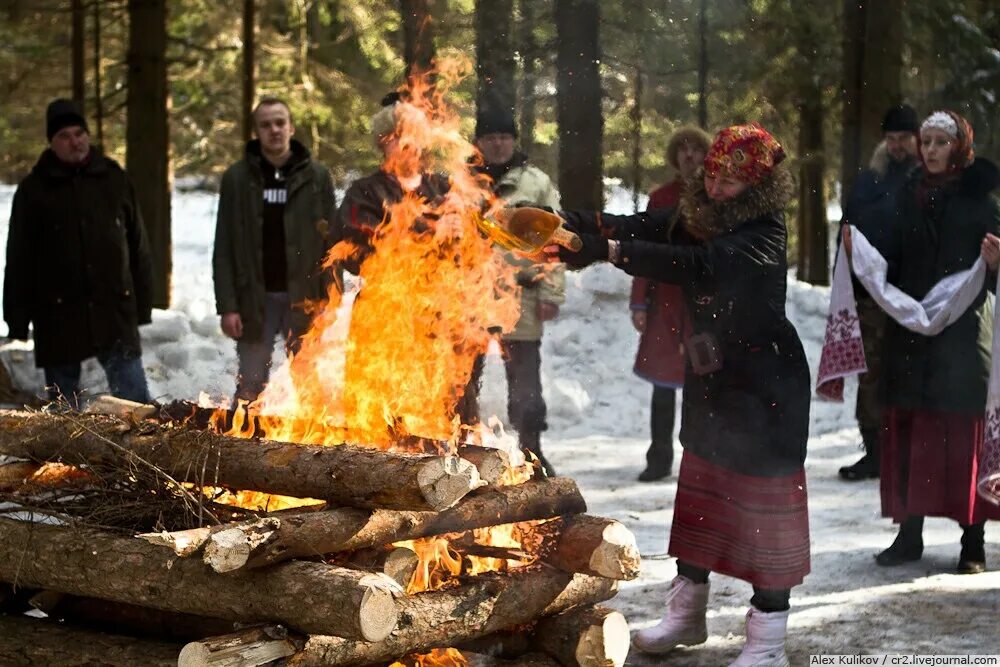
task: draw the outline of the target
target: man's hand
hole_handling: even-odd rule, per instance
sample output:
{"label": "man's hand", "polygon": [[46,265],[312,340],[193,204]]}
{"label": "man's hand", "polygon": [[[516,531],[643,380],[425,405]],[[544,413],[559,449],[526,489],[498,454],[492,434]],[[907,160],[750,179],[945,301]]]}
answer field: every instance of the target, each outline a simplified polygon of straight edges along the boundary
{"label": "man's hand", "polygon": [[225,335],[236,340],[240,339],[243,334],[243,323],[239,312],[226,312],[221,317],[221,329]]}
{"label": "man's hand", "polygon": [[640,333],[644,333],[647,325],[647,312],[644,310],[632,310],[631,315],[632,323],[635,329]]}
{"label": "man's hand", "polygon": [[598,235],[582,234],[580,236],[583,246],[578,253],[558,245],[558,256],[564,263],[573,268],[583,268],[599,261],[608,261],[608,239]]}
{"label": "man's hand", "polygon": [[981,245],[981,255],[990,270],[996,272],[1000,266],[1000,238],[993,234],[987,233],[984,238]]}
{"label": "man's hand", "polygon": [[538,315],[540,320],[544,322],[553,320],[559,315],[559,305],[557,304],[545,302],[539,302],[538,307]]}

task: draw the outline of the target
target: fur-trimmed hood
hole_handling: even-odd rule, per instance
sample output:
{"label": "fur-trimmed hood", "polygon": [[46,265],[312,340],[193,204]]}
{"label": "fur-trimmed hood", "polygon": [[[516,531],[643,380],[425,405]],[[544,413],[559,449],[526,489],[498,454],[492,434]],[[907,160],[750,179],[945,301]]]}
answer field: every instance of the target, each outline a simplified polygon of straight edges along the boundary
{"label": "fur-trimmed hood", "polygon": [[877,175],[880,180],[884,179],[888,171],[890,159],[884,139],[875,148],[869,163],[869,168]]}
{"label": "fur-trimmed hood", "polygon": [[733,199],[717,202],[710,199],[705,191],[703,170],[699,169],[693,177],[685,180],[678,209],[681,215],[681,224],[686,231],[698,239],[707,240],[732,230],[745,222],[783,211],[793,197],[795,185],[792,175],[784,164],[778,164],[768,178],[756,185],[750,187]]}

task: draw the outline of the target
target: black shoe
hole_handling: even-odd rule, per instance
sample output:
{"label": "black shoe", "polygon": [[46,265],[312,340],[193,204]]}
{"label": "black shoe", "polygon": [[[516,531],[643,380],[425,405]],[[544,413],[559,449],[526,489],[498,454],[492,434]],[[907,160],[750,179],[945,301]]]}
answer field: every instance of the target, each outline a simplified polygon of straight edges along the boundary
{"label": "black shoe", "polygon": [[649,482],[658,481],[670,477],[671,473],[670,467],[664,468],[647,466],[639,475],[637,479],[641,482]]}
{"label": "black shoe", "polygon": [[978,574],[986,571],[984,537],[984,523],[963,526],[963,535],[961,541],[962,547],[957,568],[958,574]]}
{"label": "black shoe", "polygon": [[893,567],[909,562],[920,560],[922,556],[923,546],[922,536],[923,516],[914,516],[908,518],[901,523],[899,531],[892,545],[875,556],[876,563],[883,567]]}
{"label": "black shoe", "polygon": [[880,474],[879,469],[879,463],[875,457],[866,453],[861,459],[851,466],[844,466],[839,469],[839,476],[843,479],[849,481],[855,481],[879,478]]}

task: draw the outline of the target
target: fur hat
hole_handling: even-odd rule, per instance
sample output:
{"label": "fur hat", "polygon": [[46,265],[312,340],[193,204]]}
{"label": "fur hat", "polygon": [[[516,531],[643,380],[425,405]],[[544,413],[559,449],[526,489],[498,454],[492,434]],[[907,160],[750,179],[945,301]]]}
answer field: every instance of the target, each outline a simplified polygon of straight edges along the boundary
{"label": "fur hat", "polygon": [[78,126],[89,134],[89,129],[85,118],[76,103],[68,99],[61,98],[53,101],[48,105],[46,112],[46,135],[49,142],[61,130],[67,127]]}
{"label": "fur hat", "polygon": [[690,125],[679,127],[671,136],[667,146],[667,158],[668,162],[674,169],[678,169],[677,153],[684,144],[688,143],[693,144],[702,150],[703,153],[707,153],[712,142],[711,136],[699,127]]}
{"label": "fur hat", "polygon": [[906,104],[903,104],[893,107],[888,110],[885,115],[882,122],[881,128],[883,132],[908,132],[917,133],[919,128],[917,114],[913,107]]}
{"label": "fur hat", "polygon": [[715,177],[723,175],[733,177],[752,185],[758,184],[769,176],[774,169],[785,157],[784,150],[774,137],[756,122],[748,124],[732,126],[719,132],[707,153],[704,164],[706,176]]}

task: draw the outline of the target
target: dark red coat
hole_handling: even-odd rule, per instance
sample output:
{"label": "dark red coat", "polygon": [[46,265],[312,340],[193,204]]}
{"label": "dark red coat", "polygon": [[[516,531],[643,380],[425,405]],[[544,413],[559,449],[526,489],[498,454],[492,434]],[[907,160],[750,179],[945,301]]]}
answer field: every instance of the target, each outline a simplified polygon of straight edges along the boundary
{"label": "dark red coat", "polygon": [[[657,282],[646,278],[635,278],[633,282],[630,303],[631,310],[645,310],[647,314],[646,328],[640,339],[633,371],[640,377],[657,385],[679,387],[683,385],[685,368],[683,342],[690,331],[687,311],[680,287]],[[667,209],[677,206],[682,184],[679,178],[662,186],[651,193],[647,210]]]}

